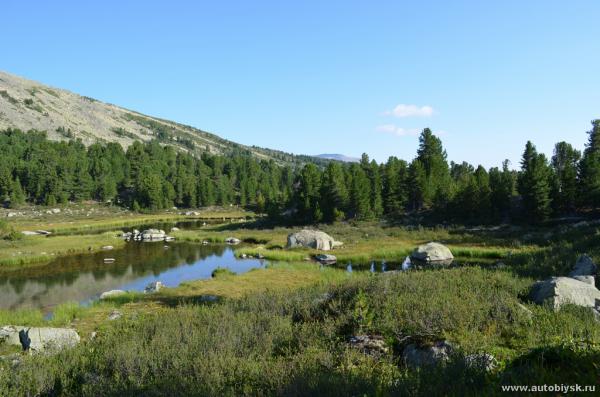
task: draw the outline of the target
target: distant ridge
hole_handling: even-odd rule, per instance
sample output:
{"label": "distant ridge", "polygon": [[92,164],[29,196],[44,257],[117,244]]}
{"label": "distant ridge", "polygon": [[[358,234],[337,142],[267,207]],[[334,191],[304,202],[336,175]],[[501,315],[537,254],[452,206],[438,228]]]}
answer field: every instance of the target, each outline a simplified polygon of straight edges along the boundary
{"label": "distant ridge", "polygon": [[333,160],[352,163],[353,162],[358,162],[361,160],[358,158],[352,157],[341,154],[319,154],[313,156],[315,157],[328,160]]}

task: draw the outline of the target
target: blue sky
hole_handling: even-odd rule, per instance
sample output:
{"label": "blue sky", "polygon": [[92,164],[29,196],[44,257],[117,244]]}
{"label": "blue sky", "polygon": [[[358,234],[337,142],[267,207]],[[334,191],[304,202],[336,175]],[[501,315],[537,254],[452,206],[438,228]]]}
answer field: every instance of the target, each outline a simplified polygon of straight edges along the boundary
{"label": "blue sky", "polygon": [[0,36],[0,69],[8,72],[146,113],[196,126],[235,141],[299,153],[341,153],[358,157],[363,152],[382,162],[391,154],[409,160],[414,157],[418,143],[415,132],[428,126],[440,134],[451,160],[495,166],[508,157],[516,167],[526,141],[530,138],[540,150],[550,155],[555,142],[565,140],[582,149],[591,120],[600,116],[600,1],[362,1],[219,1],[212,2],[172,1],[27,1],[3,0],[1,9],[3,32]]}

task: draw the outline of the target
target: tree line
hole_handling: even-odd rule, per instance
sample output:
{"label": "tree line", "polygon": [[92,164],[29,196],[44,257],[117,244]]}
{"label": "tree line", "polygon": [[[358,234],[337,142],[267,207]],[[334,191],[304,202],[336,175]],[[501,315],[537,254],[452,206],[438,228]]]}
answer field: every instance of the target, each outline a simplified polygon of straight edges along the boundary
{"label": "tree line", "polygon": [[96,143],[86,148],[80,141],[56,142],[47,140],[45,133],[33,131],[26,133],[13,129],[0,133],[0,199],[8,206],[18,206],[26,202],[47,205],[92,199],[124,206],[137,210],[237,204],[280,219],[285,216],[299,223],[330,222],[347,219],[369,220],[383,218],[398,219],[415,214],[424,215],[433,220],[462,223],[492,223],[510,221],[542,222],[552,216],[566,216],[595,208],[600,202],[600,120],[594,120],[584,152],[580,152],[567,142],[557,142],[551,159],[538,152],[532,142],[527,142],[518,171],[511,170],[509,162],[487,169],[467,163],[448,162],[441,140],[427,128],[421,133],[416,157],[410,163],[392,156],[385,163],[379,164],[364,153],[359,163],[309,162],[301,167],[281,166],[270,160],[259,160],[246,150],[241,149],[228,156],[212,155],[205,151],[199,158],[179,151],[156,140],[144,143],[136,141],[125,150],[118,143]]}
{"label": "tree line", "polygon": [[532,142],[527,142],[518,171],[511,170],[507,159],[501,166],[487,169],[480,165],[476,167],[466,162],[459,163],[449,162],[441,141],[427,128],[420,135],[417,156],[409,163],[392,156],[383,164],[376,163],[364,153],[359,163],[347,165],[331,162],[322,170],[309,163],[299,173],[292,204],[297,210],[299,218],[306,222],[328,222],[349,218],[369,220],[382,217],[399,218],[412,214],[424,214],[432,220],[465,223],[491,223],[517,221],[540,223],[552,216],[568,216],[597,207],[600,203],[600,120],[593,120],[587,145],[583,154],[567,142],[556,143],[551,160],[538,151]]}

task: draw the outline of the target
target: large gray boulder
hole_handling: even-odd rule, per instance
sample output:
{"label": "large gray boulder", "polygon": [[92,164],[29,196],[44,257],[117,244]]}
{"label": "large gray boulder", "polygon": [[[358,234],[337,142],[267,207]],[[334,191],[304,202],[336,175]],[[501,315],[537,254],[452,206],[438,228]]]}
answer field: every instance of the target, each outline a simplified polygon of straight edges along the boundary
{"label": "large gray boulder", "polygon": [[434,242],[431,242],[426,244],[422,245],[415,249],[411,255],[411,260],[418,262],[416,263],[433,264],[448,265],[452,263],[454,259],[454,256],[448,248],[442,244]]}
{"label": "large gray boulder", "polygon": [[145,241],[155,241],[164,240],[167,234],[163,231],[165,230],[151,229],[147,229],[149,230],[144,230],[141,234],[141,239]]}
{"label": "large gray boulder", "polygon": [[25,350],[29,350],[37,352],[52,350],[58,350],[77,345],[80,341],[80,337],[74,329],[62,328],[36,327],[17,326],[7,325],[0,328],[0,344],[4,344],[17,346],[21,346]]}
{"label": "large gray boulder", "polygon": [[448,341],[439,341],[430,346],[419,346],[415,344],[411,344],[405,347],[402,354],[403,361],[408,367],[415,368],[426,366],[434,366],[442,364],[450,360],[453,351],[453,347]]}
{"label": "large gray boulder", "polygon": [[287,248],[292,248],[303,247],[316,249],[325,251],[329,251],[342,245],[343,243],[335,241],[332,237],[322,231],[305,229],[305,230],[288,235],[287,240]]}
{"label": "large gray boulder", "polygon": [[592,276],[596,274],[597,268],[593,261],[591,257],[587,255],[581,255],[578,259],[573,269],[569,274],[570,277],[581,276]]}
{"label": "large gray boulder", "polygon": [[596,308],[596,300],[600,300],[600,291],[590,284],[568,277],[555,277],[545,280],[536,282],[531,289],[529,297],[534,302],[538,304],[550,304],[553,308],[557,309],[564,304],[572,304],[585,307]]}

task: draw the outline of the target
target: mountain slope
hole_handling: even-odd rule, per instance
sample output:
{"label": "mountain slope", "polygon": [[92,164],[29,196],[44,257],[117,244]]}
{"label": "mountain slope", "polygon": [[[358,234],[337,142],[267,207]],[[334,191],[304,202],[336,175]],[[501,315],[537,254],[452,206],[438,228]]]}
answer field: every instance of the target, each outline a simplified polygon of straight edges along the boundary
{"label": "mountain slope", "polygon": [[164,143],[197,155],[207,151],[214,154],[229,154],[235,151],[247,151],[262,159],[272,159],[281,164],[299,164],[309,161],[323,161],[309,156],[298,156],[275,150],[247,146],[226,140],[218,136],[193,127],[149,116],[61,89],[54,88],[7,73],[0,71],[0,130],[8,128],[16,128],[26,131],[33,129],[47,132],[48,138],[55,140],[79,138],[87,145],[97,142],[118,142],[125,148],[135,140],[147,141],[155,138]]}

